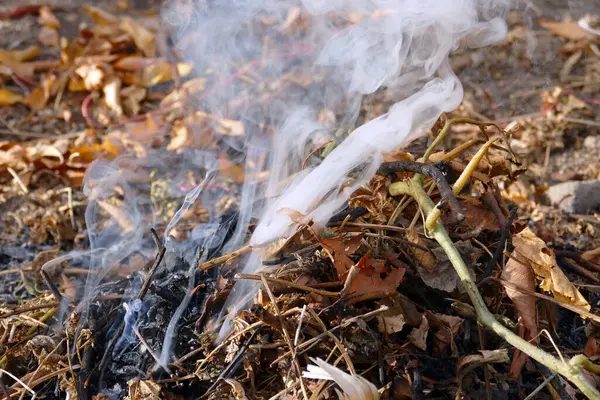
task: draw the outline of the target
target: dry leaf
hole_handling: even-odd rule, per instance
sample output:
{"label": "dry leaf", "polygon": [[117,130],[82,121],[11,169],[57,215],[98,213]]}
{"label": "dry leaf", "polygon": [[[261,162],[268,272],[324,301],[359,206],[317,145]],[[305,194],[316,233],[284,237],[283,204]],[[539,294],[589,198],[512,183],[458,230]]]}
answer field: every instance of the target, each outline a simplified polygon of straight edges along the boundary
{"label": "dry leaf", "polygon": [[332,254],[335,268],[338,275],[338,279],[345,280],[348,272],[354,263],[349,256],[353,255],[361,245],[363,234],[351,236],[346,235],[333,238],[326,238],[321,240],[321,244],[331,251]]}
{"label": "dry leaf", "polygon": [[420,326],[418,328],[414,328],[408,336],[408,341],[416,347],[424,351],[427,349],[427,337],[429,330],[429,323],[427,318],[423,314]]}
{"label": "dry leaf", "polygon": [[120,97],[121,82],[119,78],[114,78],[103,87],[104,99],[106,104],[118,119],[123,115],[123,110]]}
{"label": "dry leaf", "polygon": [[519,261],[528,261],[535,274],[541,281],[539,285],[541,289],[552,293],[557,300],[569,303],[583,308],[589,311],[591,307],[587,301],[575,287],[570,282],[562,270],[558,267],[553,251],[547,247],[545,242],[538,237],[528,228],[526,228],[518,234],[513,237],[513,241],[515,248],[514,254],[517,256]]}
{"label": "dry leaf", "polygon": [[480,350],[480,354],[471,354],[460,358],[457,364],[457,376],[459,377],[459,381],[468,373],[481,365],[493,363],[505,363],[509,362],[508,349],[498,349],[496,350]]}
{"label": "dry leaf", "polygon": [[130,72],[136,72],[155,64],[158,64],[164,62],[159,59],[155,58],[151,58],[136,56],[127,56],[120,59],[113,64],[115,69]]}
{"label": "dry leaf", "polygon": [[[434,256],[437,261],[436,268],[429,270],[423,268],[419,262],[416,267],[420,277],[427,286],[440,290],[451,292],[457,288],[460,282],[460,279],[443,249],[440,247],[432,249]],[[468,263],[476,260],[479,256],[480,251],[474,248],[470,241],[458,241],[455,244],[461,255]]]}
{"label": "dry leaf", "polygon": [[75,70],[76,74],[80,76],[83,80],[84,85],[86,90],[91,91],[99,90],[103,85],[106,75],[104,68],[97,64],[85,64],[80,66]]}
{"label": "dry leaf", "polygon": [[161,102],[161,107],[170,106],[179,106],[181,102],[187,101],[188,99],[193,98],[201,91],[205,90],[206,78],[194,78],[187,81],[182,85],[180,89],[173,91],[166,96]]}
{"label": "dry leaf", "polygon": [[141,108],[141,102],[145,99],[147,95],[147,89],[137,87],[132,85],[121,90],[120,97],[123,98],[123,106],[129,115],[136,115],[140,112]]}
{"label": "dry leaf", "polygon": [[129,400],[161,400],[161,390],[160,385],[154,382],[146,380],[141,380],[136,378],[128,382],[129,390],[128,396],[124,399]]}
{"label": "dry leaf", "polygon": [[42,6],[39,11],[38,23],[52,29],[58,29],[60,26],[60,22],[57,17],[53,13],[49,6]]}
{"label": "dry leaf", "polygon": [[122,229],[122,236],[130,232],[135,228],[135,224],[130,218],[128,214],[122,210],[122,208],[114,205],[106,201],[102,200],[97,200],[97,204],[115,220]]}
{"label": "dry leaf", "polygon": [[[437,261],[434,255],[431,251],[425,251],[420,249],[416,247],[411,246],[410,249],[416,260],[422,268],[428,271],[433,271],[436,269],[436,265]],[[414,228],[410,228],[408,231],[406,236],[407,240],[421,247],[428,248],[425,242]]]}
{"label": "dry leaf", "polygon": [[43,44],[50,47],[59,47],[60,37],[58,31],[50,27],[44,26],[40,31],[38,36],[38,40]]}
{"label": "dry leaf", "polygon": [[[515,289],[511,286],[507,285],[505,287],[506,293],[513,303],[519,314],[519,325],[523,325],[527,333],[521,337],[528,341],[537,335],[537,324],[536,301],[535,296],[527,294]],[[512,258],[506,264],[501,276],[503,280],[533,292],[535,291],[535,277],[532,269],[528,266],[524,265]]]}
{"label": "dry leaf", "polygon": [[92,19],[95,24],[102,25],[114,25],[118,23],[119,19],[115,16],[97,7],[91,6],[86,4],[81,7],[82,11],[86,12]]}
{"label": "dry leaf", "polygon": [[41,84],[37,87],[29,94],[25,100],[25,103],[33,110],[40,110],[44,108],[48,102],[52,94],[52,88],[56,80],[56,75],[50,75],[41,80]]}
{"label": "dry leaf", "polygon": [[6,89],[0,88],[0,106],[5,106],[23,102],[24,98],[20,95],[14,93]]}
{"label": "dry leaf", "polygon": [[373,259],[368,253],[360,259],[356,266],[358,270],[347,289],[344,296],[347,300],[346,304],[353,304],[361,301],[395,295],[398,286],[403,280],[406,268],[390,268],[386,266],[384,260]]}
{"label": "dry leaf", "polygon": [[393,334],[402,331],[405,325],[405,320],[403,312],[403,308],[399,304],[396,304],[395,299],[383,299],[381,302],[382,305],[388,306],[388,310],[382,313],[377,316],[379,331],[388,334]]}
{"label": "dry leaf", "polygon": [[8,60],[15,62],[24,62],[32,59],[36,57],[40,54],[41,50],[38,46],[30,46],[26,48],[21,50],[4,50],[0,49],[0,62],[4,62]]}
{"label": "dry leaf", "polygon": [[453,357],[458,357],[458,351],[454,341],[454,337],[463,330],[463,319],[459,317],[435,313],[426,310],[425,315],[428,320],[430,326],[436,330],[434,334],[434,341],[437,352],[443,352],[446,347],[450,345]]}
{"label": "dry leaf", "polygon": [[[496,231],[499,229],[499,225],[494,213],[483,205],[480,200],[470,197],[459,197],[459,203],[465,217],[461,223],[472,229],[479,229],[492,231]],[[456,215],[449,210],[443,215],[444,223],[453,223],[457,222]]]}
{"label": "dry leaf", "polygon": [[219,157],[220,164],[219,173],[223,176],[230,178],[235,182],[239,184],[244,183],[245,179],[245,170],[243,166],[231,162],[223,152]]}
{"label": "dry leaf", "polygon": [[538,22],[542,27],[550,31],[554,34],[565,38],[569,40],[576,40],[589,39],[594,37],[592,35],[578,25],[577,21],[567,20],[561,22],[541,19]]}
{"label": "dry leaf", "polygon": [[156,40],[155,35],[138,22],[128,16],[121,19],[120,28],[130,36],[138,48],[143,52],[146,57],[156,57]]}

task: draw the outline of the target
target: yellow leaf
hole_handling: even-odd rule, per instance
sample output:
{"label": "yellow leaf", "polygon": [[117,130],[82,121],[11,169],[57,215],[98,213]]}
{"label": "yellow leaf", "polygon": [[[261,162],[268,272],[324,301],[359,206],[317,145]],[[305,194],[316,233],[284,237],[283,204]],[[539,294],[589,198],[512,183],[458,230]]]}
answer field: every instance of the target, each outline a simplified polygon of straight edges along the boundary
{"label": "yellow leaf", "polygon": [[6,89],[4,89],[0,88],[0,106],[5,106],[23,102],[24,100],[22,96],[14,93]]}
{"label": "yellow leaf", "polygon": [[38,46],[30,46],[21,50],[0,50],[0,62],[5,62],[3,61],[10,60],[16,62],[22,62],[30,60],[36,57],[40,54],[41,50]]}
{"label": "yellow leaf", "polygon": [[40,110],[45,107],[52,94],[51,90],[56,78],[53,74],[47,78],[43,80],[41,84],[37,87],[26,97],[25,102],[32,110]]}

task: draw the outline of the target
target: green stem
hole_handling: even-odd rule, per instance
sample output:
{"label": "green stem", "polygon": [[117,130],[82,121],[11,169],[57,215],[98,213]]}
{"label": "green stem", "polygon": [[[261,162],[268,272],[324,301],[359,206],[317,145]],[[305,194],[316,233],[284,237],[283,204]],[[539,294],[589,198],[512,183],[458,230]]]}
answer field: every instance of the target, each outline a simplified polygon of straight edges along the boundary
{"label": "green stem", "polygon": [[[584,375],[581,357],[574,358],[572,362],[566,363],[562,361],[520,337],[498,322],[488,309],[472,277],[469,269],[466,265],[444,227],[442,223],[437,223],[429,233],[440,245],[448,257],[461,280],[475,308],[479,323],[490,329],[513,346],[550,369],[562,375],[578,387],[581,392],[590,399],[600,399],[600,394],[592,383],[588,381]],[[388,188],[391,195],[407,194],[414,198],[427,216],[435,209],[434,204],[422,187],[420,178],[416,176],[413,180],[394,183]]]}

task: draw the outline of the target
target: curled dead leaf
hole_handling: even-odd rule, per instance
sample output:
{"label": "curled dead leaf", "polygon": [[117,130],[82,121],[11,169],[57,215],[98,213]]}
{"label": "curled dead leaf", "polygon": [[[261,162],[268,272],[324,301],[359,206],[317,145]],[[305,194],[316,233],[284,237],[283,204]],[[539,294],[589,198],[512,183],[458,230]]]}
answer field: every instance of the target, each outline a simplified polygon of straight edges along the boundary
{"label": "curled dead leaf", "polygon": [[138,48],[143,52],[146,57],[156,57],[156,39],[154,34],[137,21],[129,17],[123,17],[119,26],[119,27],[131,37]]}
{"label": "curled dead leaf", "polygon": [[554,297],[562,301],[581,307],[589,311],[591,307],[587,300],[583,297],[579,291],[568,279],[564,273],[557,264],[554,252],[549,248],[543,240],[538,237],[528,228],[522,231],[513,237],[513,241],[515,248],[514,255],[519,262],[526,261],[533,270],[537,278],[541,279],[539,286],[542,290],[553,293]]}
{"label": "curled dead leaf", "polygon": [[422,317],[420,326],[417,328],[413,328],[413,330],[409,333],[408,338],[409,342],[418,348],[424,351],[427,349],[427,337],[429,330],[429,324],[428,320],[424,314]]}
{"label": "curled dead leaf", "polygon": [[[434,255],[431,251],[426,251],[416,247],[411,247],[411,251],[415,258],[422,268],[428,271],[433,271],[436,269],[436,265],[437,261]],[[428,248],[425,242],[414,228],[410,228],[407,233],[407,237],[408,241],[417,245],[424,248]]]}

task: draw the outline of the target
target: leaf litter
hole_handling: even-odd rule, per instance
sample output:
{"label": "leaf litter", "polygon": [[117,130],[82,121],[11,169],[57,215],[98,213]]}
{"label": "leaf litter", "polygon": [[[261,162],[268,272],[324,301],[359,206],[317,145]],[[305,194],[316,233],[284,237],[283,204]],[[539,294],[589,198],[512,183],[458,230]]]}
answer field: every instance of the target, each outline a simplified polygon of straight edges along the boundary
{"label": "leaf litter", "polygon": [[[182,261],[165,259],[155,276],[147,274],[155,257],[140,253],[116,264],[95,300],[95,322],[80,325],[77,307],[87,271],[74,260],[59,255],[86,250],[84,174],[91,162],[132,152],[142,157],[152,145],[179,155],[190,148],[216,149],[224,194],[222,208],[239,201],[235,188],[249,179],[266,179],[249,174],[232,152],[223,151],[222,142],[248,134],[242,122],[196,109],[192,99],[208,95],[204,78],[191,78],[191,65],[168,58],[161,49],[164,32],[151,17],[122,16],[88,4],[75,11],[92,19],[72,36],[62,36],[68,12],[47,5],[14,7],[0,12],[12,24],[31,17],[40,28],[34,42],[0,50],[0,162],[3,260],[0,317],[0,368],[13,375],[3,374],[2,398],[31,395],[53,398],[86,398],[85,386],[99,399],[114,396],[133,399],[176,398],[203,395],[213,398],[301,398],[302,384],[310,392],[335,397],[338,387],[318,382],[353,381],[376,398],[407,398],[411,395],[433,398],[442,394],[512,398],[546,380],[536,364],[477,326],[473,314],[451,305],[466,300],[460,281],[443,250],[427,237],[420,210],[409,198],[393,197],[386,191],[391,179],[379,174],[350,197],[347,208],[322,227],[294,210],[281,211],[302,226],[293,236],[262,254],[264,272],[243,278],[263,281],[255,306],[234,317],[234,329],[221,345],[212,340],[218,311],[236,279],[236,269],[248,252],[228,253],[219,248],[213,255],[215,276],[205,272],[194,291],[192,303],[181,324],[169,373],[154,370],[158,339],[183,297]],[[599,300],[586,270],[597,278],[600,243],[598,214],[567,215],[545,200],[544,191],[565,172],[560,156],[586,155],[575,180],[600,178],[600,162],[581,146],[581,140],[598,134],[595,74],[600,74],[594,17],[577,20],[538,20],[539,26],[557,37],[556,54],[573,65],[560,69],[561,82],[553,89],[533,91],[540,105],[538,112],[520,116],[508,112],[501,135],[510,136],[510,147],[493,146],[457,199],[467,218],[462,220],[444,203],[441,216],[496,316],[518,323],[517,334],[543,347],[553,346],[541,332],[548,331],[559,352],[599,357],[597,324],[575,310],[595,312]],[[138,351],[119,343],[107,362],[102,355],[118,325],[121,300],[135,295],[126,289],[148,276],[152,301],[146,323],[126,325]],[[465,168],[482,142],[482,131],[464,123],[454,127],[443,149],[430,159],[445,162],[447,179],[451,184]],[[169,221],[178,209],[166,180],[174,180],[187,189],[199,184],[197,176],[159,178],[150,171],[140,171],[139,181],[150,188],[159,221]],[[479,62],[493,66],[495,56],[503,63],[521,64],[511,50],[525,40],[519,23],[513,25],[506,43]],[[126,199],[118,195],[97,202],[104,213],[113,216],[125,233],[138,228],[120,209]],[[494,110],[473,102],[468,94],[460,108],[445,118],[497,116]],[[188,209],[173,236],[183,235],[208,216],[201,205]],[[405,150],[386,155],[386,162],[420,160],[426,144],[419,141]],[[475,84],[468,91],[501,102],[515,93],[490,93]],[[326,156],[331,148],[321,142],[307,159]],[[385,97],[377,94],[366,114],[385,106]],[[555,393],[572,389],[556,378],[549,385]],[[289,15],[286,31],[296,29],[302,15]],[[431,179],[425,180],[435,200],[441,197]],[[322,109],[323,122],[336,117],[332,110]],[[414,173],[401,171],[392,180],[407,180]],[[569,58],[580,50],[588,56],[585,66],[580,57]],[[293,367],[296,361],[304,368],[304,380]],[[511,207],[519,207],[515,221],[509,219]],[[472,52],[466,65],[477,62],[478,52]],[[106,362],[103,371],[91,367]],[[472,140],[472,149],[460,147]],[[508,231],[508,241],[499,240]]]}

